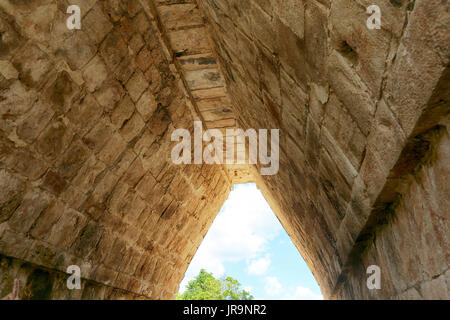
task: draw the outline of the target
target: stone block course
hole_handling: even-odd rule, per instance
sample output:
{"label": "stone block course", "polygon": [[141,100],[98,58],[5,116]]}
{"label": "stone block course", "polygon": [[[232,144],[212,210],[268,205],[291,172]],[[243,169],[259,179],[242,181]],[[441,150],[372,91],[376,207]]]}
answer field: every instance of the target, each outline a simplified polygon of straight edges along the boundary
{"label": "stone block course", "polygon": [[[316,277],[326,298],[367,299],[447,298],[448,281],[447,222],[448,214],[448,125],[444,120],[448,85],[448,5],[438,0],[417,0],[412,7],[404,1],[381,2],[383,28],[377,31],[365,28],[367,1],[270,1],[266,0],[140,1],[70,1],[82,7],[82,30],[67,30],[65,25],[67,2],[50,0],[26,5],[19,2],[0,4],[0,227],[0,296],[7,294],[11,280],[17,275],[25,285],[39,281],[50,288],[45,296],[34,286],[30,296],[48,299],[172,299],[190,262],[235,181],[256,182]],[[175,165],[171,161],[171,134],[177,127],[193,131],[193,119],[203,119],[205,128],[281,129],[279,174],[262,178],[252,166]],[[369,293],[365,285],[367,265],[378,264],[383,271],[383,290]],[[76,293],[65,290],[66,269],[71,263],[82,266],[82,290]]]}

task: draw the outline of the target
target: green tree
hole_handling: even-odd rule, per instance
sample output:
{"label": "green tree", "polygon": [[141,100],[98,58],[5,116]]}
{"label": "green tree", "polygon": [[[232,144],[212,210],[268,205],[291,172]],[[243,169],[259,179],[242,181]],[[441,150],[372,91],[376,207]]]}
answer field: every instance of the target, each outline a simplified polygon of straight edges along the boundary
{"label": "green tree", "polygon": [[240,290],[240,283],[235,279],[231,277],[226,277],[221,283],[221,293],[222,299],[219,300],[253,300],[253,296],[250,295],[250,293],[244,290]]}
{"label": "green tree", "polygon": [[177,300],[252,300],[253,298],[249,292],[240,289],[240,283],[231,277],[227,277],[221,280],[214,278],[214,276],[202,269],[195,279],[189,282],[185,292],[181,294],[177,294]]}

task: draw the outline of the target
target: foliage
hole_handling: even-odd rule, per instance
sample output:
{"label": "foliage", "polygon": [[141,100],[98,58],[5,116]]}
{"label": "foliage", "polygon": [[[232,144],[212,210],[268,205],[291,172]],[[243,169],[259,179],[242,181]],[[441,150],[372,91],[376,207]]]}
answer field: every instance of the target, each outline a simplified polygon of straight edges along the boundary
{"label": "foliage", "polygon": [[177,300],[253,300],[253,296],[248,292],[244,290],[240,290],[240,283],[231,277],[227,277],[223,279],[217,279],[211,274],[202,269],[195,279],[189,282],[185,292],[181,294],[177,294]]}

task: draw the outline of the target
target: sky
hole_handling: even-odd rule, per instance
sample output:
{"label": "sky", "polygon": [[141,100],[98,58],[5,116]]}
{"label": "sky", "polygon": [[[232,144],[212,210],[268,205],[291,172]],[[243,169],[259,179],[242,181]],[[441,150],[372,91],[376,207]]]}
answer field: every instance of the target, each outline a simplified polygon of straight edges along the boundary
{"label": "sky", "polygon": [[254,184],[234,185],[234,187],[200,246],[191,263],[180,286],[180,292],[184,292],[186,284],[196,276],[202,268],[211,273],[217,278],[230,276],[238,280],[244,289],[248,291],[258,300],[316,300],[323,299],[317,282],[296,248],[261,193]]}

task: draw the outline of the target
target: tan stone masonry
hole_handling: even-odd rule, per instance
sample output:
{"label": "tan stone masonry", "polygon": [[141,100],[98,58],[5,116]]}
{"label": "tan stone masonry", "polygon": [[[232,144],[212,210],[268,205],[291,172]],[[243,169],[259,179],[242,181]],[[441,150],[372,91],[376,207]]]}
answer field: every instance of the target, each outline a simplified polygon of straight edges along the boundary
{"label": "tan stone masonry", "polygon": [[[26,1],[0,0],[0,297],[10,293],[15,277],[22,283],[20,296],[25,299],[172,299],[191,260],[234,183],[255,181],[315,276],[326,299],[371,299],[450,298],[449,248],[450,176],[449,112],[450,8],[446,0],[366,0],[124,0],[36,0]],[[194,120],[201,120],[205,128],[280,129],[280,170],[275,176],[260,176],[260,165],[173,165],[171,133],[179,127],[193,131]],[[65,270],[70,265],[80,265],[82,273],[82,290],[67,290]],[[80,5],[82,16],[82,30],[69,30],[66,26],[68,4]],[[366,7],[375,2],[382,11],[382,29],[368,30]],[[366,267],[376,264],[382,269],[382,290],[368,290]]]}

